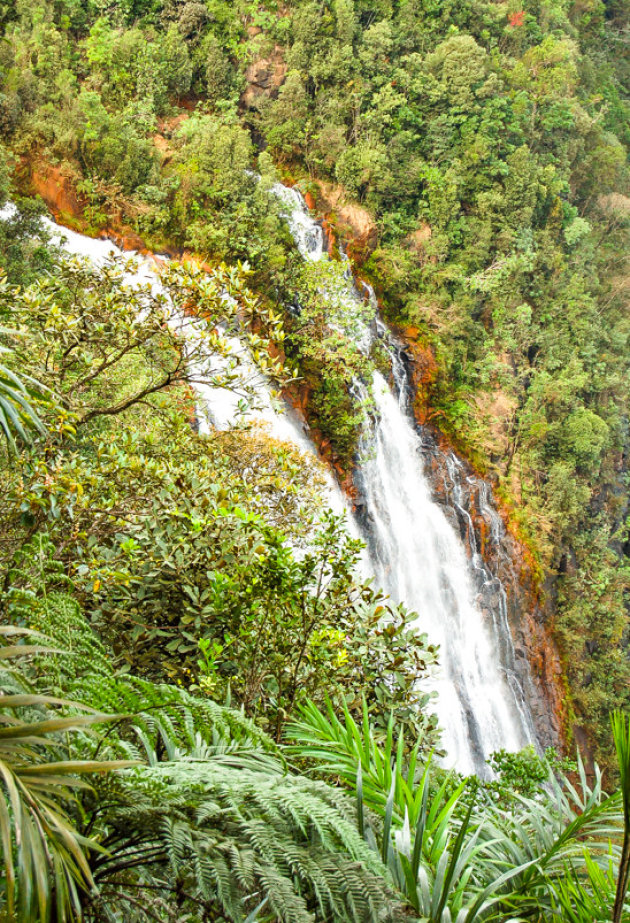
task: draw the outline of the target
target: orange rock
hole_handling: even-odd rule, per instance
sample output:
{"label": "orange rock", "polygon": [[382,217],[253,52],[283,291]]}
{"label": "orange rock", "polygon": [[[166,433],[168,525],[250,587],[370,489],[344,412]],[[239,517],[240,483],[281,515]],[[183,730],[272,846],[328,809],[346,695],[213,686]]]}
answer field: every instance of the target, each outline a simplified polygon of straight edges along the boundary
{"label": "orange rock", "polygon": [[[356,203],[347,200],[343,186],[317,181],[320,192],[318,200],[318,205],[330,225],[330,221],[334,218],[335,230],[335,236],[344,242],[349,256],[358,266],[367,259],[378,243],[378,236],[376,223],[374,218],[368,210]],[[323,224],[326,230],[326,220]]]}
{"label": "orange rock", "polygon": [[176,113],[176,115],[164,118],[158,119],[158,129],[160,134],[154,137],[154,139],[161,136],[166,132],[172,132],[182,124],[186,120],[190,117],[189,109],[189,101],[183,100],[182,105],[186,111]]}
{"label": "orange rock", "polygon": [[431,239],[432,233],[431,227],[427,224],[423,223],[413,232],[406,237],[403,243],[417,256],[420,261],[424,261],[425,257],[425,245]]}
{"label": "orange rock", "polygon": [[[413,360],[412,373],[412,380],[415,392],[414,413],[419,425],[425,425],[433,418],[434,414],[431,405],[432,390],[438,375],[438,366],[431,348],[416,341],[420,331],[416,328],[408,328],[404,333],[408,348]],[[407,334],[413,330],[413,336],[411,339]]]}
{"label": "orange rock", "polygon": [[324,231],[326,242],[328,255],[332,257],[334,254],[335,247],[337,242],[337,237],[332,225],[328,219],[324,218],[322,221],[322,227]]}
{"label": "orange rock", "polygon": [[33,192],[41,197],[55,217],[63,216],[75,218],[82,218],[86,202],[76,191],[72,175],[58,167],[37,162],[31,165],[30,182]]}

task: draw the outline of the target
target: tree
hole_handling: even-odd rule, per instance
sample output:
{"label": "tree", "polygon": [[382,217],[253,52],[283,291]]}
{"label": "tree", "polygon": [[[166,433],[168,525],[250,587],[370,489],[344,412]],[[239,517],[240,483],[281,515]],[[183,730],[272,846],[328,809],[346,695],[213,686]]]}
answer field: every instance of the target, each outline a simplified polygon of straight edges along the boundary
{"label": "tree", "polygon": [[[30,334],[19,339],[14,349],[14,362],[34,368],[44,384],[56,387],[65,413],[71,415],[76,427],[83,427],[102,417],[117,416],[165,389],[193,381],[211,381],[216,385],[232,386],[238,378],[225,360],[231,351],[227,339],[216,332],[216,324],[229,322],[233,331],[252,322],[257,313],[256,302],[242,285],[238,273],[221,267],[207,275],[191,264],[184,266],[171,265],[160,274],[161,289],[146,281],[129,288],[124,274],[135,267],[116,259],[99,270],[78,259],[59,262],[56,279],[42,280],[31,292],[17,293],[5,282],[0,289],[0,312],[11,314]],[[253,333],[251,343],[257,347],[260,368],[269,373],[279,372],[279,365],[265,353],[263,336]],[[119,377],[136,366],[142,357],[144,362],[137,375],[131,376],[128,387],[119,387]],[[269,314],[276,335],[281,336],[279,317]],[[204,320],[196,321],[185,313],[193,307]],[[222,292],[229,292],[236,297],[224,298]],[[49,315],[51,324],[43,323]]]}
{"label": "tree", "polygon": [[284,82],[280,88],[276,100],[266,100],[261,103],[261,124],[271,152],[278,158],[289,161],[297,152],[308,148],[309,134],[309,105],[308,96],[300,73],[296,69],[288,71]]}
{"label": "tree", "polygon": [[189,92],[192,82],[193,68],[186,44],[182,40],[176,25],[172,24],[169,28],[163,41],[162,50],[165,61],[166,77],[169,90],[178,101]]}

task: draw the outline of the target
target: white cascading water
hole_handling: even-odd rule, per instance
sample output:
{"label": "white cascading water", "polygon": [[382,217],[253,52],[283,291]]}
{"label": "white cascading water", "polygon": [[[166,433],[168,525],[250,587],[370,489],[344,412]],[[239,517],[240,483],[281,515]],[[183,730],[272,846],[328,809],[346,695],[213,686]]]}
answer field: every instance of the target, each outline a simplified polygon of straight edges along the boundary
{"label": "white cascading water", "polygon": [[[515,674],[501,658],[502,648],[512,648],[507,619],[492,617],[492,624],[486,625],[477,602],[471,571],[462,542],[439,504],[433,501],[429,483],[424,475],[420,439],[409,408],[409,383],[406,370],[395,349],[386,344],[392,360],[393,390],[380,373],[375,371],[371,389],[375,411],[362,436],[356,478],[363,500],[363,530],[368,546],[370,568],[379,584],[397,602],[402,602],[418,613],[418,629],[441,647],[441,670],[429,681],[438,694],[437,705],[447,757],[445,762],[464,773],[483,772],[485,759],[496,749],[518,750],[534,739],[531,719]],[[324,258],[323,232],[310,215],[298,191],[277,185],[273,190],[279,198],[297,246],[304,258],[314,262]],[[348,283],[348,303],[356,303],[358,295],[350,276]],[[355,382],[358,397],[368,397],[366,384]],[[364,330],[356,340],[364,350]]]}
{"label": "white cascading water", "polygon": [[371,386],[376,418],[362,440],[361,459],[357,476],[365,504],[368,547],[376,581],[397,601],[401,601],[418,613],[418,630],[426,632],[432,643],[440,644],[440,669],[430,682],[438,693],[437,710],[443,730],[443,743],[448,755],[446,762],[464,772],[482,771],[484,759],[497,749],[517,750],[529,741],[528,722],[522,720],[514,695],[507,684],[497,645],[493,643],[493,626],[485,626],[476,599],[469,563],[462,543],[441,507],[432,498],[431,489],[423,471],[421,443],[406,407],[405,381],[397,381],[397,396],[377,371]]}
{"label": "white cascading water", "polygon": [[[509,630],[506,619],[495,619],[493,625],[485,625],[475,598],[470,568],[463,545],[441,508],[432,498],[430,487],[423,471],[420,440],[407,405],[409,386],[406,371],[395,350],[388,344],[395,387],[394,391],[379,372],[374,374],[372,397],[376,411],[363,435],[357,474],[365,511],[360,524],[350,518],[350,530],[365,535],[369,554],[367,567],[390,596],[418,613],[418,629],[441,647],[441,667],[429,684],[438,691],[437,709],[444,732],[443,742],[448,755],[445,762],[463,773],[484,772],[484,759],[497,749],[517,750],[533,739],[533,730],[523,695],[513,674],[509,683],[501,655]],[[302,257],[314,262],[324,258],[324,232],[311,216],[299,191],[276,184],[273,188]],[[251,416],[267,424],[273,436],[292,443],[304,451],[316,452],[300,419],[287,408],[281,413],[265,380],[259,375],[256,386],[257,406]],[[44,220],[67,251],[101,264],[111,253],[122,254],[110,241],[92,239]],[[213,425],[224,426],[234,419],[238,401],[228,390],[201,383],[195,385],[201,403]],[[151,260],[142,259],[129,283],[160,285]],[[356,330],[356,308],[362,301],[348,272],[347,304]],[[328,502],[338,512],[348,509],[333,478],[329,475]],[[359,325],[356,342],[364,349],[367,328]],[[365,384],[356,382],[356,390],[366,392]],[[384,326],[376,321],[382,336]],[[235,341],[235,351],[243,348]]]}

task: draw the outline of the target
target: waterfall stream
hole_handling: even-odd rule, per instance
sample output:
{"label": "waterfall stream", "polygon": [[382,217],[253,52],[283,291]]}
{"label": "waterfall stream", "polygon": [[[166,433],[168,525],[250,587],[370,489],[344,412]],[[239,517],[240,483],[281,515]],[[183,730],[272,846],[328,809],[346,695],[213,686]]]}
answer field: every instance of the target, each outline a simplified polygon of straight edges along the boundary
{"label": "waterfall stream", "polygon": [[[475,546],[468,561],[463,543],[442,508],[435,500],[423,468],[422,439],[414,422],[410,405],[411,389],[407,369],[381,321],[375,317],[376,334],[382,336],[391,359],[393,387],[376,371],[372,383],[355,382],[357,397],[366,399],[370,390],[375,410],[362,434],[355,479],[360,495],[358,520],[369,550],[369,567],[377,582],[397,602],[403,602],[418,613],[418,628],[441,648],[441,671],[429,681],[438,694],[437,705],[448,763],[463,772],[484,772],[484,760],[496,749],[518,750],[535,738],[528,706],[513,667],[514,656],[503,586],[486,570]],[[275,190],[301,255],[310,262],[325,259],[323,234],[296,190],[276,185]],[[483,608],[490,616],[484,619],[475,584],[494,586],[496,601]],[[348,272],[347,304],[351,307],[360,297]],[[365,330],[355,334],[360,349],[365,352]],[[365,288],[375,307],[373,292]],[[474,540],[472,522],[469,531]],[[459,463],[453,455],[449,461]]]}
{"label": "waterfall stream", "polygon": [[[356,477],[360,498],[357,516],[349,515],[350,531],[363,536],[368,548],[366,567],[392,598],[418,613],[418,629],[440,646],[441,668],[429,683],[438,692],[437,707],[447,755],[446,763],[465,773],[484,772],[484,760],[496,749],[517,750],[535,738],[524,694],[513,669],[513,649],[506,615],[505,594],[499,580],[488,573],[475,547],[468,561],[463,542],[432,493],[423,466],[423,442],[410,412],[410,384],[406,367],[380,319],[375,318],[372,331],[366,326],[356,330],[357,307],[365,303],[347,269],[347,305],[359,347],[365,351],[374,335],[381,337],[391,358],[393,387],[376,371],[372,383],[356,382],[357,395],[364,398],[370,390],[375,410],[362,434]],[[273,189],[303,259],[315,262],[326,258],[323,231],[310,214],[299,191],[276,184]],[[299,418],[290,410],[280,412],[262,375],[256,387],[260,400],[254,416],[266,423],[275,437],[291,442],[304,451],[316,452]],[[119,249],[109,241],[95,240],[45,221],[70,253],[87,257],[99,264]],[[196,391],[213,425],[226,426],[236,413],[236,399],[226,390],[201,384]],[[150,260],[144,258],[129,282],[160,286]],[[336,512],[348,508],[334,479],[329,473],[329,502]],[[491,584],[499,604],[484,606],[485,619],[478,601],[479,588]],[[457,459],[452,456],[452,504],[457,505]],[[485,513],[494,529],[496,511],[486,502]]]}
{"label": "waterfall stream", "polygon": [[407,406],[408,382],[398,380],[394,391],[377,371],[372,384],[372,397],[376,410],[372,423],[363,435],[357,480],[364,503],[362,519],[376,581],[397,601],[402,601],[418,613],[418,630],[427,633],[432,642],[440,645],[441,668],[430,684],[438,691],[437,710],[444,731],[443,742],[448,753],[448,762],[464,772],[482,771],[485,758],[500,748],[515,750],[527,744],[532,734],[522,694],[510,687],[502,654],[506,640],[510,638],[507,622],[500,621],[491,607],[491,623],[486,625],[476,598],[474,570],[480,568],[486,580],[486,573],[478,558],[468,561],[462,541],[440,505],[433,500],[431,488],[423,469],[422,444]]}

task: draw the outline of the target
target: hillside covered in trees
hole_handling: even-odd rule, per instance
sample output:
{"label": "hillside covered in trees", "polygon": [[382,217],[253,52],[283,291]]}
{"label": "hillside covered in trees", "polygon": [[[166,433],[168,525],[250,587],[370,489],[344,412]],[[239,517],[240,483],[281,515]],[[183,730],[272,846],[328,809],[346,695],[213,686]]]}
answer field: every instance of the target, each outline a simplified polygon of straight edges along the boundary
{"label": "hillside covered in trees", "polygon": [[[624,0],[288,0],[88,0],[0,1],[0,586],[0,916],[8,921],[426,921],[430,923],[627,921],[630,863],[630,675],[628,603],[628,274],[630,103],[630,12]],[[538,611],[558,663],[562,731],[556,750],[495,753],[478,777],[443,768],[445,717],[437,718],[432,682],[448,655],[422,627],[422,618],[365,576],[363,543],[331,504],[330,471],[361,507],[357,470],[376,401],[359,382],[392,377],[390,341],[381,333],[365,347],[364,329],[377,327],[376,300],[413,382],[413,419],[488,484],[528,577],[520,598]],[[257,404],[260,375],[296,406],[324,458],[283,441],[244,413],[222,428],[201,418],[199,389],[232,390],[241,412]],[[99,264],[69,255],[45,214],[66,227],[162,257],[148,267],[114,256]],[[296,186],[325,231],[322,260],[305,259],[287,209],[286,188]]]}

